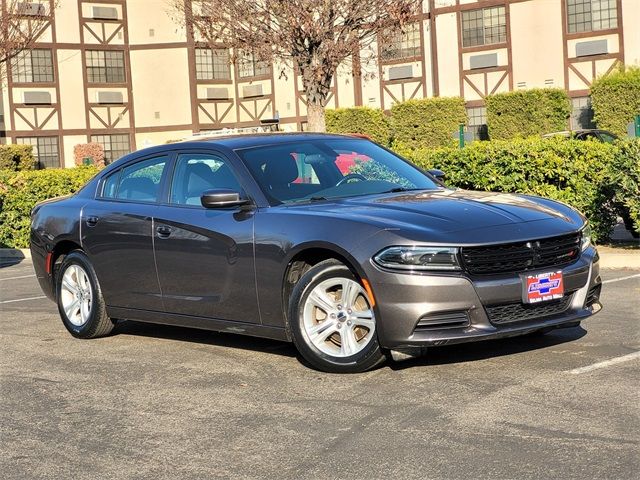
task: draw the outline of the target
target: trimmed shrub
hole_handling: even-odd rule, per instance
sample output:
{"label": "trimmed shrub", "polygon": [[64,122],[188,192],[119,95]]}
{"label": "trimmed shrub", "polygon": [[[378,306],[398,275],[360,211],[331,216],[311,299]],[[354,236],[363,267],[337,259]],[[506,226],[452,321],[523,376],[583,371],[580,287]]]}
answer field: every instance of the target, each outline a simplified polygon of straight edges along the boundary
{"label": "trimmed shrub", "polygon": [[635,139],[617,143],[618,151],[610,171],[610,182],[612,194],[619,213],[624,220],[628,229],[640,236],[640,139]]}
{"label": "trimmed shrub", "polygon": [[537,195],[566,203],[580,210],[589,218],[596,238],[606,240],[616,221],[618,209],[614,203],[609,173],[619,152],[619,146],[597,142],[589,142],[560,138],[548,139],[531,138],[508,141],[474,142],[463,149],[451,148],[417,151],[409,158],[421,168],[439,168],[446,172],[446,180],[449,185],[467,189],[501,192],[512,192]]}
{"label": "trimmed shrub", "polygon": [[67,169],[52,169],[16,172],[0,171],[0,246],[14,248],[25,248],[29,246],[30,213],[35,204],[43,200],[76,192],[100,170],[92,166]]}
{"label": "trimmed shrub", "polygon": [[571,103],[565,90],[559,89],[530,89],[490,95],[485,98],[487,113],[487,122],[489,138],[493,140],[506,140],[516,138],[524,138],[535,135],[539,136],[551,132],[567,130],[568,126],[567,122],[571,112]]}
{"label": "trimmed shrub", "polygon": [[368,107],[355,107],[351,108],[330,109],[326,111],[326,120],[327,132],[334,133],[350,134],[354,133],[366,135],[374,141],[385,146],[389,145],[390,137],[390,132],[389,121],[381,109],[375,109]]}
{"label": "trimmed shrub", "polygon": [[591,100],[594,113],[594,119],[598,127],[612,132],[625,138],[628,124],[633,121],[635,115],[640,115],[640,67],[626,67],[595,80],[591,87]]}
{"label": "trimmed shrub", "polygon": [[449,146],[455,145],[457,140],[454,136],[458,130],[460,123],[466,123],[467,117],[464,99],[457,97],[438,97],[416,100],[411,100],[394,104],[391,109],[391,119],[393,142],[393,147],[399,151],[408,151],[416,149]]}
{"label": "trimmed shrub", "polygon": [[90,159],[91,164],[100,167],[105,167],[104,157],[105,159],[104,148],[100,143],[91,142],[93,143],[79,144],[74,146],[74,158],[76,166],[83,166],[85,159]]}
{"label": "trimmed shrub", "polygon": [[0,145],[0,170],[9,170],[13,171],[28,170],[36,169],[37,162],[33,154],[33,147],[30,145]]}

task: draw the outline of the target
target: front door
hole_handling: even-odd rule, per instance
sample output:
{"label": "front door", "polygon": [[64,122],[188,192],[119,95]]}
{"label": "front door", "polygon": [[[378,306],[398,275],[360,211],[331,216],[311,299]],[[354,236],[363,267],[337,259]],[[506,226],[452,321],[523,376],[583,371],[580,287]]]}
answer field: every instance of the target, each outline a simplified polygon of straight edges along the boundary
{"label": "front door", "polygon": [[260,323],[258,310],[254,268],[253,239],[254,212],[237,208],[205,209],[200,202],[201,194],[208,189],[225,188],[243,191],[229,161],[224,156],[208,153],[184,153],[177,156],[167,204],[160,206],[155,219],[155,249],[158,274],[166,312],[250,323]]}
{"label": "front door", "polygon": [[163,173],[170,157],[163,155],[141,160],[112,173],[105,180],[96,199],[88,203],[82,210],[81,227],[82,245],[94,266],[107,306],[146,310],[164,310],[155,266],[153,247],[153,217],[157,211]]}

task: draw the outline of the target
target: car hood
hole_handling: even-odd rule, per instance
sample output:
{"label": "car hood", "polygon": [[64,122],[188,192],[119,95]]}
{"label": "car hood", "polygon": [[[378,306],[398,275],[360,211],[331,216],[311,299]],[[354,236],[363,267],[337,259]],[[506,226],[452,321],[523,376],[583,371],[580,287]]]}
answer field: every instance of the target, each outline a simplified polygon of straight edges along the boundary
{"label": "car hood", "polygon": [[[524,238],[552,236],[578,230],[583,226],[585,220],[578,212],[563,204],[542,198],[511,194],[443,189],[439,190],[363,196],[311,204],[302,207],[310,213],[333,216],[376,225],[383,229],[427,234],[426,239],[436,241],[450,241],[455,238],[468,244],[472,232],[479,243],[487,241],[487,237],[494,237],[500,231],[509,233],[500,237]],[[457,232],[465,235],[451,235]]]}

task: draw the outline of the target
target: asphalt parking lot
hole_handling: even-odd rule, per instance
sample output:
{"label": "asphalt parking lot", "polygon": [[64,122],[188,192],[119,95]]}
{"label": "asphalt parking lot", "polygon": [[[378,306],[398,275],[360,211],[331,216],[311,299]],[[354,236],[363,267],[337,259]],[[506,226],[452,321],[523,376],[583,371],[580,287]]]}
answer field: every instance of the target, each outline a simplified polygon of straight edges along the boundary
{"label": "asphalt parking lot", "polygon": [[63,327],[54,304],[42,297],[28,259],[0,269],[0,474],[3,479],[46,478],[337,478],[409,478],[478,479],[553,478],[636,479],[640,477],[640,270],[604,270],[603,311],[576,328],[560,330],[543,337],[527,337],[432,349],[426,357],[357,375],[328,375],[305,368],[290,345],[268,340],[131,322],[120,323],[112,337],[89,341],[74,340]]}

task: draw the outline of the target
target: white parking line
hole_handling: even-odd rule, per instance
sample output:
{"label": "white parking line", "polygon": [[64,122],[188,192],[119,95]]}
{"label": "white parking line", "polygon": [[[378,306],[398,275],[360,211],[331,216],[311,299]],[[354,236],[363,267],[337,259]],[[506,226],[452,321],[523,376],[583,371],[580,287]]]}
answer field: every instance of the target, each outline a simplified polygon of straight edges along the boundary
{"label": "white parking line", "polygon": [[19,276],[4,278],[0,278],[0,281],[15,280],[19,279],[35,277],[37,275],[33,274],[28,275]]}
{"label": "white parking line", "polygon": [[635,275],[631,275],[623,277],[606,280],[601,283],[605,284],[610,283],[617,282],[633,278],[640,277],[640,274],[633,274]]}
{"label": "white parking line", "polygon": [[640,359],[640,350],[629,354],[618,357],[613,358],[605,361],[595,363],[587,366],[574,369],[566,372],[572,374],[580,374],[603,368],[636,359]]}
{"label": "white parking line", "polygon": [[11,300],[0,301],[0,304],[3,304],[12,303],[25,301],[43,299],[48,297],[44,296],[37,296],[35,297],[31,297],[19,299],[15,299]]}

